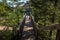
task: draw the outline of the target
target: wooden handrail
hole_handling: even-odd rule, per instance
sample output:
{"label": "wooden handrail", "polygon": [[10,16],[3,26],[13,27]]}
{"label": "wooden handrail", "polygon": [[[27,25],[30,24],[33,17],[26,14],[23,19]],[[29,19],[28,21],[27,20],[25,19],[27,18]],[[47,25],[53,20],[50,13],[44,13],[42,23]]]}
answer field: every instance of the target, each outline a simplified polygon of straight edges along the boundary
{"label": "wooden handrail", "polygon": [[38,40],[37,28],[37,26],[34,20],[34,17],[31,15],[30,14],[31,21],[33,28],[33,29],[35,33],[36,34],[34,34],[36,38],[34,39],[37,40]]}
{"label": "wooden handrail", "polygon": [[22,35],[23,29],[25,23],[26,15],[22,16],[24,17],[22,21],[19,26],[19,36],[21,39]]}
{"label": "wooden handrail", "polygon": [[51,30],[60,29],[60,24],[56,23],[58,24],[54,24],[47,26],[38,27],[37,23],[35,22],[33,16],[31,14],[32,22],[34,25],[36,29],[40,31],[41,30]]}
{"label": "wooden handrail", "polygon": [[[35,21],[33,16],[31,14],[31,20],[34,30],[36,38],[36,40],[39,40],[38,34],[39,36],[38,31],[45,30],[51,30],[60,29],[60,24],[56,23],[58,24],[54,24],[47,26],[38,27],[37,23]],[[49,38],[50,38],[50,37],[49,36]]]}

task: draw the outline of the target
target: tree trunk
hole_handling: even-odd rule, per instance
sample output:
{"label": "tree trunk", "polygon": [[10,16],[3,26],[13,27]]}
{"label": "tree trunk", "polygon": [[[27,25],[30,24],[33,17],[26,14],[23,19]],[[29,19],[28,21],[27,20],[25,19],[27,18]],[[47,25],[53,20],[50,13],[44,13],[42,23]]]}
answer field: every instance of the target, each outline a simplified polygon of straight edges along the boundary
{"label": "tree trunk", "polygon": [[56,40],[60,40],[60,30],[57,30],[56,39]]}
{"label": "tree trunk", "polygon": [[[56,40],[60,40],[60,30],[58,28],[56,36]],[[55,0],[55,5],[54,5],[56,9],[57,5],[57,4],[59,0]],[[59,23],[60,25],[60,21],[59,19]]]}
{"label": "tree trunk", "polygon": [[53,6],[57,6],[58,0],[55,0],[55,5]]}
{"label": "tree trunk", "polygon": [[51,40],[52,32],[52,30],[50,30],[49,38],[50,36],[49,40]]}

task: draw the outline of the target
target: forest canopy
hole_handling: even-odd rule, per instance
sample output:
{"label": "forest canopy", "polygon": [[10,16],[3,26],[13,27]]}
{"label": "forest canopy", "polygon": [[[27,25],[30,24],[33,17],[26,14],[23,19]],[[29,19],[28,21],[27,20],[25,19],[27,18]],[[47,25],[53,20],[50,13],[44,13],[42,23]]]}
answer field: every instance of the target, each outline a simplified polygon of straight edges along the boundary
{"label": "forest canopy", "polygon": [[[40,27],[42,27],[42,26],[48,26],[52,24],[60,23],[60,0],[30,0],[30,3],[32,8],[31,9],[32,9],[32,14],[34,16],[35,22],[38,24],[38,27],[40,28]],[[3,25],[3,26],[9,26],[9,27],[18,27],[19,23],[23,17],[23,11],[22,10],[25,9],[22,7],[13,8],[9,6],[6,4],[6,0],[4,0],[3,2],[0,2],[0,25]],[[40,36],[41,40],[45,39],[44,40],[48,40],[49,37],[49,40],[51,40],[50,38],[52,37],[52,40],[55,40],[57,34],[58,35],[57,37],[60,36],[58,35],[60,33],[60,30],[54,30],[53,32],[52,30],[48,30],[46,31],[46,30],[41,30],[41,31],[38,31],[38,34]],[[5,31],[4,30],[2,35],[4,34],[6,36],[5,34],[8,32],[8,36],[11,35],[11,34],[9,34],[10,33],[10,31],[8,31],[5,33]],[[16,30],[15,30],[15,33],[16,33]],[[10,40],[10,39],[7,39],[7,40]],[[11,32],[12,34],[13,32]],[[16,0],[13,0],[16,1]],[[5,34],[4,34],[5,33]],[[6,37],[7,38],[7,37]]]}

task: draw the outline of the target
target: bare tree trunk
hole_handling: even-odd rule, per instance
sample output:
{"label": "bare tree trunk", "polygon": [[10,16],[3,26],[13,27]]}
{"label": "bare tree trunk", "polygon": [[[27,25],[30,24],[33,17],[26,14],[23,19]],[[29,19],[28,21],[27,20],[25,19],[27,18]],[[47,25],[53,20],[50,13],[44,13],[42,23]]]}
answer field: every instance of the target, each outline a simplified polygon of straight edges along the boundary
{"label": "bare tree trunk", "polygon": [[[56,40],[60,40],[60,30],[58,28],[56,36]],[[57,6],[57,4],[59,0],[55,0],[55,9]],[[60,21],[59,19],[59,23],[60,25]]]}
{"label": "bare tree trunk", "polygon": [[[51,20],[52,18],[51,23],[54,23],[55,17],[55,12],[52,14],[52,16]],[[55,0],[54,7],[55,5],[55,10],[56,10],[58,0]],[[50,30],[49,38],[50,36],[49,40],[51,40],[52,32],[52,30]]]}
{"label": "bare tree trunk", "polygon": [[60,30],[57,30],[56,39],[56,40],[60,40]]}
{"label": "bare tree trunk", "polygon": [[[55,18],[55,11],[52,15],[51,22],[53,25]],[[52,32],[52,30],[50,30],[49,36],[49,40],[51,40]]]}
{"label": "bare tree trunk", "polygon": [[51,40],[52,32],[52,30],[50,30],[49,38],[50,36],[49,40]]}
{"label": "bare tree trunk", "polygon": [[59,0],[55,0],[55,5],[53,6],[57,7],[57,4]]}

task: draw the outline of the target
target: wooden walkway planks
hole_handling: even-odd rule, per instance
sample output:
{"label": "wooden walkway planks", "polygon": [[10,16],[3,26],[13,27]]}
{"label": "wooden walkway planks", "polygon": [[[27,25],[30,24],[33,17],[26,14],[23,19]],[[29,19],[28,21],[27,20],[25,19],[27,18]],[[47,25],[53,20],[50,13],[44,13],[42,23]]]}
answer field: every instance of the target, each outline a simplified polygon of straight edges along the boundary
{"label": "wooden walkway planks", "polygon": [[26,16],[26,19],[25,24],[23,30],[22,36],[21,40],[35,40],[34,32],[31,21],[29,18],[29,16]]}

